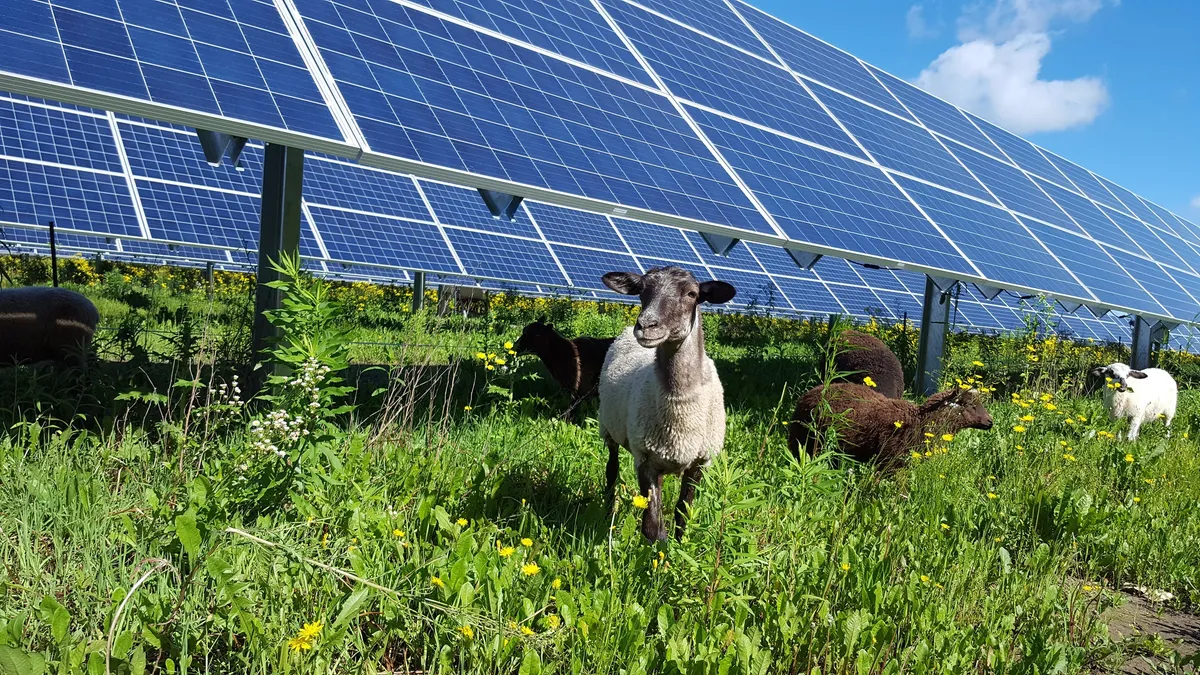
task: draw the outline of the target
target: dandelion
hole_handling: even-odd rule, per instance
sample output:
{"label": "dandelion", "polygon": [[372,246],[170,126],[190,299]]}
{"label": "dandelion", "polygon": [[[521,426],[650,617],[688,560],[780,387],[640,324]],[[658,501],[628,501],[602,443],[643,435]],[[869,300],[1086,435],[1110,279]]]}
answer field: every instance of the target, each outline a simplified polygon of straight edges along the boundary
{"label": "dandelion", "polygon": [[522,573],[526,576],[533,576],[537,575],[540,571],[540,567],[535,563],[531,562],[523,565],[521,569]]}
{"label": "dandelion", "polygon": [[1027,422],[1031,422],[1034,420],[1034,416],[1030,414],[1026,414],[1020,418],[1020,421]]}
{"label": "dandelion", "polygon": [[1047,402],[1051,401],[1053,397],[1051,394],[1047,393],[1041,395],[1040,400],[1043,402]]}
{"label": "dandelion", "polygon": [[931,439],[935,437],[935,435],[929,432],[925,432],[924,435],[927,439]]}
{"label": "dandelion", "polygon": [[1027,430],[1026,429],[1023,425],[1015,425],[1012,427],[1012,431],[1016,433],[1023,433]]}
{"label": "dandelion", "polygon": [[486,366],[486,370],[490,371],[494,371],[495,369],[495,367],[493,365],[489,364]]}
{"label": "dandelion", "polygon": [[469,640],[473,639],[474,635],[473,628],[469,625],[463,625],[458,629],[464,637]]}
{"label": "dandelion", "polygon": [[488,357],[485,353],[481,352],[477,352],[475,355],[476,359],[484,360]]}
{"label": "dandelion", "polygon": [[296,637],[291,639],[288,643],[289,648],[294,652],[311,650],[313,646],[312,640],[303,639],[299,636]]}
{"label": "dandelion", "polygon": [[1021,445],[1017,445],[1016,448],[1019,451],[1023,451],[1024,449],[1025,448]]}
{"label": "dandelion", "polygon": [[903,427],[903,422],[899,420],[897,420],[893,422],[894,428],[899,429]]}
{"label": "dandelion", "polygon": [[463,409],[464,411],[468,412],[472,410],[472,406],[469,405],[465,405]]}
{"label": "dandelion", "polygon": [[1086,416],[1081,415],[1077,415],[1077,420],[1080,422],[1087,422],[1088,420]]}
{"label": "dandelion", "polygon": [[922,583],[929,583],[930,579],[927,575],[922,575],[921,574],[920,579]]}
{"label": "dandelion", "polygon": [[973,361],[973,365],[977,367],[983,367],[986,365],[982,362],[977,360]]}
{"label": "dandelion", "polygon": [[988,492],[986,497],[990,500],[994,500],[998,498],[997,494],[992,492]]}
{"label": "dandelion", "polygon": [[920,459],[922,455],[921,454],[921,453],[916,451],[912,451],[911,454],[912,458],[916,459]]}
{"label": "dandelion", "polygon": [[640,509],[644,509],[648,508],[649,504],[648,499],[644,496],[640,495],[636,495],[632,501],[632,505],[636,508]]}
{"label": "dandelion", "polygon": [[1072,454],[1068,453],[1063,455],[1063,458],[1068,461],[1072,462],[1076,461],[1076,457]]}
{"label": "dandelion", "polygon": [[561,579],[556,577],[551,583],[551,587],[555,590],[561,589],[562,583]]}
{"label": "dandelion", "polygon": [[552,631],[556,630],[560,627],[561,623],[561,618],[556,614],[551,614],[546,617],[545,621],[548,628]]}
{"label": "dandelion", "polygon": [[1057,406],[1053,403],[1046,403],[1045,402],[1044,407],[1046,410],[1053,411],[1057,410]]}
{"label": "dandelion", "polygon": [[1082,586],[1082,590],[1085,592],[1090,592],[1094,590],[1094,587],[1091,585],[1086,585],[1086,584]]}
{"label": "dandelion", "polygon": [[299,635],[307,639],[312,640],[319,636],[323,629],[323,623],[318,621],[319,622],[308,623],[304,625]]}
{"label": "dandelion", "polygon": [[503,346],[505,350],[512,350],[514,345],[511,341],[506,341]]}
{"label": "dandelion", "polygon": [[942,435],[941,440],[945,442],[950,442],[954,440],[954,434],[948,433]]}
{"label": "dandelion", "polygon": [[438,588],[445,588],[445,582],[437,576],[431,576],[430,583],[434,586]]}
{"label": "dandelion", "polygon": [[510,546],[506,546],[499,548],[498,553],[500,557],[505,558],[512,556],[515,551],[515,548]]}
{"label": "dandelion", "polygon": [[401,529],[397,528],[395,528],[392,532],[393,536],[397,538],[402,538],[404,537],[404,533]]}
{"label": "dandelion", "polygon": [[527,626],[521,626],[520,629],[521,633],[526,636],[533,636],[536,632]]}
{"label": "dandelion", "polygon": [[942,523],[940,528],[944,531],[946,531],[950,530],[950,525],[946,523]]}
{"label": "dandelion", "polygon": [[869,376],[865,376],[863,382],[864,385],[870,388],[876,388],[877,386],[876,382]]}
{"label": "dandelion", "polygon": [[847,562],[843,562],[840,567],[845,572],[850,570],[851,569],[851,565]]}
{"label": "dandelion", "polygon": [[1127,463],[1133,463],[1135,460],[1134,456],[1130,453],[1127,453],[1124,458]]}
{"label": "dandelion", "polygon": [[533,540],[529,538],[522,538],[520,541],[521,545],[525,547],[532,547],[533,543]]}
{"label": "dandelion", "polygon": [[461,527],[465,527],[469,524],[468,523],[467,519],[463,518],[459,518],[456,522],[457,525]]}

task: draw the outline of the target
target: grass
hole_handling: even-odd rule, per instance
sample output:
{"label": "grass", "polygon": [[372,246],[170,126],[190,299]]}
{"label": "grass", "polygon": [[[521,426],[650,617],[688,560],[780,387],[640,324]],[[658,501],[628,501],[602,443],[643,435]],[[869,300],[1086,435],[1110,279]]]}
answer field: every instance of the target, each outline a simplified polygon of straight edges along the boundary
{"label": "grass", "polygon": [[[1200,603],[1200,460],[1195,451],[1200,395],[1184,390],[1172,436],[1154,423],[1132,444],[1119,438],[1126,426],[1106,419],[1098,395],[1084,396],[1080,372],[1112,350],[1026,336],[953,338],[947,376],[993,388],[994,429],[933,440],[892,479],[863,467],[790,457],[782,428],[797,393],[818,381],[823,328],[708,315],[705,329],[727,393],[728,429],[725,450],[701,482],[685,540],[651,546],[640,539],[632,465],[624,455],[617,511],[606,513],[601,497],[605,454],[590,413],[581,427],[554,418],[566,402],[533,359],[513,359],[503,348],[530,313],[550,309],[567,333],[612,334],[626,321],[621,311],[569,304],[504,310],[451,326],[425,316],[402,326],[407,339],[439,347],[393,354],[407,365],[388,374],[389,394],[358,393],[358,411],[305,419],[310,439],[287,446],[287,464],[255,449],[251,423],[277,409],[301,416],[287,384],[282,398],[259,407],[230,404],[230,390],[185,405],[188,386],[116,402],[94,388],[124,386],[121,376],[92,383],[87,406],[60,400],[41,416],[29,402],[4,401],[13,423],[0,439],[0,672],[103,672],[111,640],[111,672],[830,673],[1076,672],[1110,667],[1115,652],[1099,617],[1127,582],[1170,591],[1184,610]],[[912,339],[903,329],[879,327],[889,342]],[[508,358],[503,369],[486,370],[489,352]],[[673,505],[678,482],[668,478],[664,503]],[[230,370],[217,364],[215,382],[230,382]]]}

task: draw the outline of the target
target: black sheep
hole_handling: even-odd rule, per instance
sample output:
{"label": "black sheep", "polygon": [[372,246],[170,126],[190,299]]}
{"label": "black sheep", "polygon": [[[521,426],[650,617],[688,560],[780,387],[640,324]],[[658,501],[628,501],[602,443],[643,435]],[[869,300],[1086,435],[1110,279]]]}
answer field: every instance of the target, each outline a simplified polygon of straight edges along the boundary
{"label": "black sheep", "polygon": [[607,352],[615,338],[578,337],[570,340],[564,337],[542,318],[525,327],[513,348],[519,353],[533,353],[539,357],[557,383],[571,394],[572,398],[568,411],[569,419],[576,422],[578,406],[581,402],[596,396],[599,376]]}
{"label": "black sheep", "polygon": [[904,395],[904,373],[898,358],[882,341],[875,337],[856,330],[845,330],[838,338],[834,364],[838,372],[843,374],[838,380],[865,385],[865,378],[870,377],[876,391],[887,398],[898,399]]}

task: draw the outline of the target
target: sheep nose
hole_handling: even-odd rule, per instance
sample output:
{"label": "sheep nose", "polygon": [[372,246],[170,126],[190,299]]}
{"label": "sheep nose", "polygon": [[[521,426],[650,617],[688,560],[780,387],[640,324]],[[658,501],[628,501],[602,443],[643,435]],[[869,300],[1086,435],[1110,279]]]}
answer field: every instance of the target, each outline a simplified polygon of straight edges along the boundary
{"label": "sheep nose", "polygon": [[660,325],[660,321],[656,318],[652,317],[641,317],[636,323],[636,328],[644,331],[644,330],[656,328]]}

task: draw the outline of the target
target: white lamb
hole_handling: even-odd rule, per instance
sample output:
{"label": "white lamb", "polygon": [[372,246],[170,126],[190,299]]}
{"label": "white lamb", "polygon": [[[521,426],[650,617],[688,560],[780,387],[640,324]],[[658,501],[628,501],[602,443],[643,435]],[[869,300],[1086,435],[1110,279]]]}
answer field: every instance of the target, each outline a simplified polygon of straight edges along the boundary
{"label": "white lamb", "polygon": [[641,296],[642,310],[635,326],[626,329],[608,350],[599,380],[599,427],[609,451],[606,496],[611,504],[619,471],[619,447],[624,446],[633,456],[641,495],[649,501],[642,518],[642,533],[651,541],[667,538],[662,519],[662,479],[665,474],[681,475],[683,481],[676,509],[676,538],[683,536],[686,509],[690,504],[703,471],[723,447],[726,423],[722,387],[712,360],[705,354],[700,302],[723,303],[734,297],[736,291],[730,284],[719,281],[697,282],[691,273],[677,267],[653,268],[644,275],[612,271],[602,277],[605,284],[619,293]]}
{"label": "white lamb", "polygon": [[1177,385],[1171,375],[1162,369],[1154,368],[1135,370],[1123,363],[1114,363],[1107,366],[1094,368],[1091,374],[1107,379],[1104,399],[1110,415],[1114,419],[1126,418],[1131,420],[1127,440],[1136,440],[1141,425],[1162,416],[1170,434],[1170,426],[1176,413],[1177,401]]}

